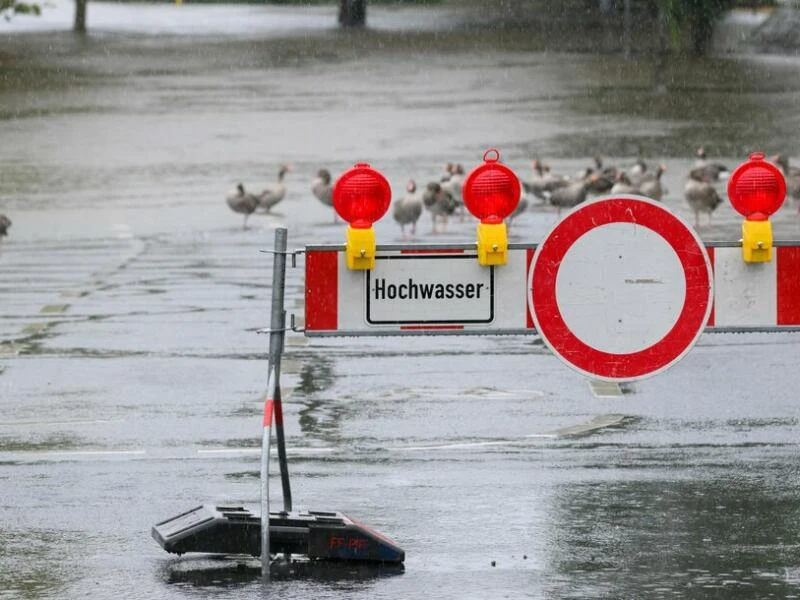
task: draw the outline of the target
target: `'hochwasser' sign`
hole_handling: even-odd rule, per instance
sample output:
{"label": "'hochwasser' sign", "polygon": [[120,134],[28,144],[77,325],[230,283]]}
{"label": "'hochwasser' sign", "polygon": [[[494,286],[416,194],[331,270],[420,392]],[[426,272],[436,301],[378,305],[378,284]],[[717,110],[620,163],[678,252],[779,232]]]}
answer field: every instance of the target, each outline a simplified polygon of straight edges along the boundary
{"label": "'hochwasser' sign", "polygon": [[474,256],[396,256],[392,257],[378,257],[375,268],[367,273],[367,321],[372,324],[437,323],[487,323],[493,320],[493,306],[494,286],[493,267],[481,267]]}

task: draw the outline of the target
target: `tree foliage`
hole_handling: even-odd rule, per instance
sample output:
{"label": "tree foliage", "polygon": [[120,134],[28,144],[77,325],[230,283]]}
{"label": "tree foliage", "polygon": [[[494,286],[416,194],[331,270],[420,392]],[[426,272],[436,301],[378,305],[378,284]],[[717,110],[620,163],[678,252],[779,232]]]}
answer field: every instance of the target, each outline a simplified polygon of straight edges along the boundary
{"label": "tree foliage", "polygon": [[736,4],[736,0],[660,0],[662,13],[669,38],[674,49],[683,49],[683,40],[688,37],[688,45],[691,53],[699,55],[704,54],[707,50],[712,37],[715,24],[721,15]]}
{"label": "tree foliage", "polygon": [[10,20],[14,15],[21,14],[35,15],[38,16],[41,14],[41,8],[39,4],[30,2],[25,2],[17,0],[0,0],[0,15],[7,20]]}

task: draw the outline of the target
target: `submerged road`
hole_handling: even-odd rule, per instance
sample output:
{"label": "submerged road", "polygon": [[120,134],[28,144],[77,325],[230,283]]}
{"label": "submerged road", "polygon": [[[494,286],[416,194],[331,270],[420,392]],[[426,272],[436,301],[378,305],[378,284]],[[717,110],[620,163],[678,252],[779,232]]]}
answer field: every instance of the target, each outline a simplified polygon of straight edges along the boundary
{"label": "submerged road", "polygon": [[[677,590],[688,597],[789,597],[796,588],[797,513],[796,474],[798,411],[792,389],[800,383],[795,367],[798,345],[795,334],[706,335],[679,365],[657,377],[626,386],[593,385],[561,364],[532,337],[307,339],[290,333],[283,368],[286,424],[295,509],[341,510],[391,536],[408,552],[404,575],[354,571],[281,579],[274,585],[287,597],[341,597],[411,597],[423,592],[436,598],[473,597],[569,597],[670,596]],[[228,228],[201,236],[106,240],[101,244],[7,244],[3,252],[6,307],[2,386],[3,576],[9,599],[24,589],[34,597],[111,597],[123,590],[132,598],[181,597],[188,588],[251,598],[261,587],[254,564],[244,571],[216,561],[169,557],[148,536],[151,525],[202,502],[258,506],[259,426],[266,372],[265,339],[254,330],[267,324],[269,267],[268,230],[246,233]],[[302,305],[302,271],[289,270],[287,303],[293,311]],[[275,480],[273,504],[282,503]]]}

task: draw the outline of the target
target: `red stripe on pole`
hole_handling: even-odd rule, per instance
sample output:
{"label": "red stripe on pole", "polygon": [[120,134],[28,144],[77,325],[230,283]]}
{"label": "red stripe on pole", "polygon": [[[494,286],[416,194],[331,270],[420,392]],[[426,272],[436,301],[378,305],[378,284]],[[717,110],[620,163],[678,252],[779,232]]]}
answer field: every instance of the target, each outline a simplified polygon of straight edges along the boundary
{"label": "red stripe on pole", "polygon": [[[713,327],[715,322],[715,294],[713,294],[711,299],[712,304],[708,320],[706,326]],[[715,251],[713,247],[706,247],[707,254],[708,254],[711,267],[713,274],[715,267]]]}
{"label": "red stripe on pole", "polygon": [[306,257],[305,328],[309,330],[336,330],[338,326],[338,275],[339,253],[335,251],[309,251]]}
{"label": "red stripe on pole", "polygon": [[776,247],[777,259],[777,325],[800,325],[800,247]]}
{"label": "red stripe on pole", "polygon": [[[528,290],[526,289],[525,297],[526,313],[526,327],[529,329],[533,329],[535,328],[529,302],[528,304]],[[526,252],[526,273],[530,273],[532,260],[535,254],[535,249],[529,247]],[[528,284],[526,277],[526,288]]]}
{"label": "red stripe on pole", "polygon": [[399,327],[402,330],[463,330],[465,326],[461,325],[403,325]]}
{"label": "red stripe on pole", "polygon": [[463,249],[404,249],[399,252],[402,254],[462,254],[466,251]]}
{"label": "red stripe on pole", "polygon": [[268,428],[272,426],[272,419],[274,403],[273,399],[266,399],[265,402],[263,422],[263,427]]}

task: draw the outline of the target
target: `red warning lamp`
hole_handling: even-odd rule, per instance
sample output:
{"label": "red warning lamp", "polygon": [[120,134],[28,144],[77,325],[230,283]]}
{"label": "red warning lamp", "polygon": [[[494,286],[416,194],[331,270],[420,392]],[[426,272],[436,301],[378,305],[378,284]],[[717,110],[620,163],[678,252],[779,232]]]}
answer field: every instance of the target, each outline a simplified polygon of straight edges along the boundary
{"label": "red warning lamp", "polygon": [[784,177],[780,169],[773,164],[764,160],[766,154],[759,152],[750,155],[748,161],[740,165],[735,169],[728,182],[728,195],[734,209],[747,218],[756,213],[760,213],[768,217],[779,209],[784,201],[786,193],[786,185]]}
{"label": "red warning lamp", "polygon": [[463,197],[466,208],[483,223],[500,223],[514,211],[518,204],[521,193],[519,179],[512,170],[499,162],[500,156],[497,149],[488,149],[483,157],[484,163],[473,169],[467,176],[464,182],[462,190]]}
{"label": "red warning lamp", "polygon": [[769,216],[777,211],[783,203],[786,193],[785,179],[781,171],[774,165],[764,160],[765,154],[760,152],[751,154],[748,161],[740,165],[735,169],[728,182],[728,195],[733,208],[745,217],[742,227],[742,245],[743,259],[747,262],[769,262],[772,257],[772,231]]}
{"label": "red warning lamp", "polygon": [[391,203],[391,188],[385,177],[367,163],[358,163],[342,174],[335,183],[332,192],[334,210],[349,224],[346,234],[346,254],[347,266],[351,269],[370,269],[374,267],[376,247],[375,235],[372,225],[386,213]]}
{"label": "red warning lamp", "polygon": [[344,172],[335,183],[332,191],[334,208],[341,218],[356,228],[367,228],[380,219],[388,210],[391,200],[391,191],[389,183],[381,173],[374,169],[367,163],[357,163],[350,169]]}
{"label": "red warning lamp", "polygon": [[483,156],[484,162],[469,173],[464,181],[462,192],[465,206],[480,222],[477,229],[478,262],[482,265],[499,265],[506,264],[508,259],[507,254],[508,246],[507,231],[504,219],[513,213],[519,202],[521,193],[519,179],[512,170],[499,162],[500,155],[497,149],[488,149]]}

